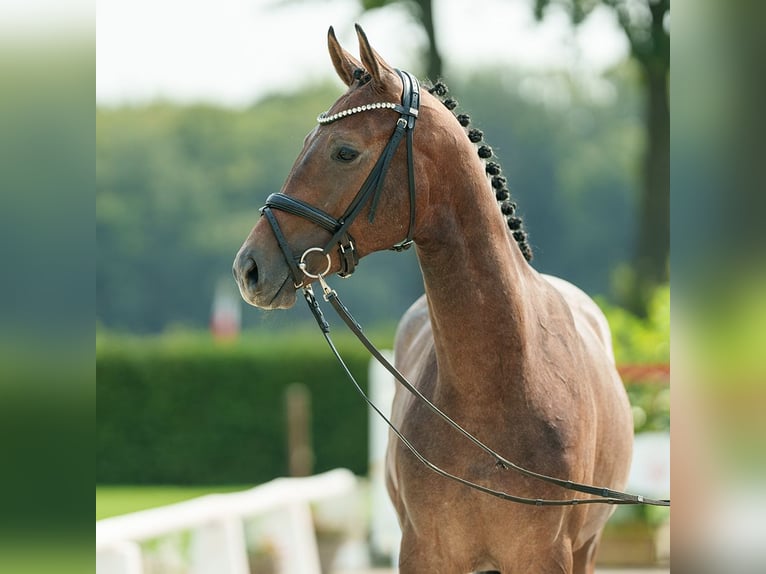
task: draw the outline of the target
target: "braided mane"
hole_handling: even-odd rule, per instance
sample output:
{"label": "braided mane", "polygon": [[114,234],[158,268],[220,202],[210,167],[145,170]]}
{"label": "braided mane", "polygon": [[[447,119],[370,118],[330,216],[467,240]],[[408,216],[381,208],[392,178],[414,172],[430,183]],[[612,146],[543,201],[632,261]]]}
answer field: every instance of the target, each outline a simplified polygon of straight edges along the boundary
{"label": "braided mane", "polygon": [[448,88],[442,81],[438,81],[431,86],[427,88],[429,92],[440,100],[446,108],[453,112],[461,126],[465,129],[469,140],[478,146],[478,156],[485,161],[486,172],[490,178],[492,188],[501,211],[506,219],[509,230],[520,249],[526,261],[532,261],[533,255],[524,226],[522,218],[516,215],[517,206],[515,202],[510,201],[510,193],[507,187],[507,179],[502,174],[501,166],[496,161],[489,161],[494,154],[491,147],[482,142],[484,133],[480,130],[475,128],[470,128],[470,116],[463,113],[455,113],[454,111],[458,104],[456,100],[448,95]]}
{"label": "braided mane", "polygon": [[[492,149],[487,143],[482,143],[484,134],[480,129],[470,128],[470,115],[463,113],[455,113],[455,109],[458,105],[458,101],[448,95],[449,91],[445,83],[440,80],[427,88],[428,92],[438,98],[446,108],[453,112],[460,124],[465,130],[470,141],[478,146],[477,152],[479,156],[485,163],[486,172],[491,182],[492,188],[501,211],[506,219],[509,230],[527,262],[534,259],[522,218],[516,215],[517,204],[510,200],[510,193],[507,187],[507,178],[503,175],[501,166],[496,161],[488,161],[495,155]],[[360,88],[371,80],[371,76],[364,69],[358,68],[352,73]]]}

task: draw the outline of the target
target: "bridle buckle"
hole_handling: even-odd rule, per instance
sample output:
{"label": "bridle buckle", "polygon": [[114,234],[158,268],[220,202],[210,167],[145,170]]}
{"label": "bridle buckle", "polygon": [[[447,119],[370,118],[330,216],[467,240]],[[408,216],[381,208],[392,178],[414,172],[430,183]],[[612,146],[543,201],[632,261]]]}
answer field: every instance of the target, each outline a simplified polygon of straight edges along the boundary
{"label": "bridle buckle", "polygon": [[391,251],[392,250],[396,252],[402,252],[410,248],[411,246],[414,242],[414,240],[410,239],[402,242],[391,247]]}

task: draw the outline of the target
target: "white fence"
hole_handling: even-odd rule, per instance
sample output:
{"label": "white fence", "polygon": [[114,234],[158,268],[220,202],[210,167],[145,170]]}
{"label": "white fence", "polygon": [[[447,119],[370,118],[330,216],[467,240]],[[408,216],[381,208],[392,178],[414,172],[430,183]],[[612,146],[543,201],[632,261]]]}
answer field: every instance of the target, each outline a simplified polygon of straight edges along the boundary
{"label": "white fence", "polygon": [[246,491],[226,494],[213,494],[180,503],[101,520],[96,522],[97,574],[144,574],[144,567],[140,542],[184,531],[192,531],[189,552],[191,564],[188,571],[192,574],[249,574],[249,567],[243,519],[279,511],[284,519],[283,527],[271,533],[278,572],[287,574],[321,574],[318,549],[310,506],[310,502],[355,494],[358,480],[347,469],[337,469],[326,473],[304,478],[280,478]]}
{"label": "white fence", "polygon": [[[356,494],[359,486],[354,475],[343,468],[322,474],[304,478],[281,478],[249,490],[237,493],[209,495],[185,502],[97,521],[97,574],[145,574],[140,542],[191,530],[189,553],[191,566],[183,570],[191,574],[249,574],[244,519],[279,512],[278,526],[269,532],[278,572],[294,574],[322,574],[310,502]],[[388,556],[396,563],[401,532],[385,489],[384,466],[388,427],[371,411],[370,416],[370,540],[372,552],[379,557]],[[646,433],[637,436],[629,488],[650,496],[665,496],[669,488],[669,436],[665,433]],[[376,362],[371,360],[369,378],[371,399],[388,415],[395,386],[390,374]]]}

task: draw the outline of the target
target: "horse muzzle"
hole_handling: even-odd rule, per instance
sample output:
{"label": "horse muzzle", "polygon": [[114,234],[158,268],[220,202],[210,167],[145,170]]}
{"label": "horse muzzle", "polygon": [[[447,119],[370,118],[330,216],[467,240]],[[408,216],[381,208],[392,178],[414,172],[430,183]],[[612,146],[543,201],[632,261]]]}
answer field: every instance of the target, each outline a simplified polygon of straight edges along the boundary
{"label": "horse muzzle", "polygon": [[250,249],[246,245],[241,248],[236,257],[232,268],[232,272],[243,299],[251,305],[266,310],[291,308],[296,300],[296,291],[289,270],[283,263],[279,265],[269,265],[267,260],[259,257],[254,250]]}

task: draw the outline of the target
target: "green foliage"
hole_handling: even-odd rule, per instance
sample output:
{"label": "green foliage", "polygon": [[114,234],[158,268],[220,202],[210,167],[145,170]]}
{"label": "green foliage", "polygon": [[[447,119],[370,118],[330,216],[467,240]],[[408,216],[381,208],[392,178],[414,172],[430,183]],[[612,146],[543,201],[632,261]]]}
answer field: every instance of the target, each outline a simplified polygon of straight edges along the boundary
{"label": "green foliage", "polygon": [[[311,391],[312,427],[316,473],[341,466],[362,474],[367,470],[367,410],[320,337],[304,335],[281,337],[270,334],[247,336],[234,344],[214,343],[207,335],[180,334],[142,338],[99,334],[97,345],[97,400],[98,416],[96,481],[100,483],[163,484],[199,484],[258,483],[287,473],[284,391],[289,384],[301,381]],[[336,343],[361,384],[366,388],[368,356],[362,348],[341,336]]]}
{"label": "green foliage", "polygon": [[[229,276],[233,257],[259,216],[258,210],[269,193],[279,190],[319,112],[325,109],[342,93],[337,86],[320,85],[295,94],[273,96],[245,110],[163,104],[137,108],[97,109],[96,146],[97,319],[107,328],[140,332],[159,332],[171,325],[206,326],[215,285]],[[521,76],[487,70],[464,79],[448,79],[452,92],[498,154],[530,233],[537,269],[562,276],[591,293],[608,293],[613,270],[630,260],[635,227],[637,158],[643,141],[634,78],[629,68],[616,70],[605,82],[615,90],[613,101],[598,101],[568,76]],[[423,291],[422,281],[413,250],[405,254],[381,253],[366,257],[352,281],[341,283],[344,300],[363,324],[396,320]],[[280,329],[313,321],[303,308],[275,318],[253,309],[243,315],[245,327]]]}
{"label": "green foliage", "polygon": [[401,0],[360,0],[364,10],[371,10],[381,8],[385,6],[396,2]]}
{"label": "green foliage", "polygon": [[[611,305],[602,299],[598,301],[610,324],[616,361],[618,365],[633,364],[669,364],[670,318],[670,287],[666,285],[656,289],[649,301],[647,317],[639,318],[623,308]],[[634,416],[634,428],[636,432],[653,431],[670,431],[670,390],[664,383],[657,381],[625,381]]]}
{"label": "green foliage", "polygon": [[[740,388],[756,387],[766,379],[766,358],[764,354],[764,333],[766,329],[766,272],[762,266],[748,270],[738,270],[739,275],[734,281],[731,274],[722,275],[717,268],[710,271],[710,276],[704,277],[705,286],[695,298],[685,301],[679,315],[684,317],[685,334],[688,338],[691,351],[696,353],[692,359],[706,375],[704,379],[715,386],[730,389],[735,385]],[[694,310],[705,308],[706,313],[695,313]]]}
{"label": "green foliage", "polygon": [[[252,484],[287,474],[284,392],[290,383],[303,382],[311,391],[312,429],[316,472],[342,466],[364,475],[367,469],[367,410],[316,331],[307,329],[289,333],[271,332],[247,333],[235,342],[216,342],[206,333],[178,329],[161,336],[139,337],[98,332],[96,345],[98,427],[97,434],[97,482],[108,484]],[[664,363],[668,361],[669,287],[655,292],[647,319],[640,319],[619,308],[601,302],[611,325],[618,363]],[[637,431],[669,429],[669,391],[663,383],[630,381],[628,387]],[[333,338],[362,386],[366,388],[369,354],[347,333],[341,332]],[[393,329],[373,331],[370,336],[381,347],[391,347]]]}
{"label": "green foliage", "polygon": [[630,45],[632,56],[646,66],[662,66],[665,70],[669,69],[670,51],[669,27],[665,28],[665,19],[670,13],[670,0],[534,0],[534,13],[537,19],[542,19],[548,7],[553,4],[563,7],[574,25],[580,25],[596,8],[605,7],[614,10],[617,19]]}
{"label": "green foliage", "polygon": [[670,432],[670,389],[663,384],[652,381],[653,382],[637,383],[633,382],[627,384],[627,390],[633,413],[634,429],[636,433],[652,431],[661,431]]}
{"label": "green foliage", "polygon": [[206,495],[233,492],[245,489],[253,485],[219,485],[203,487],[195,486],[130,486],[98,485],[96,489],[96,520],[176,503]]}
{"label": "green foliage", "polygon": [[743,258],[739,261],[721,261],[695,276],[699,285],[694,293],[687,284],[684,301],[677,303],[678,331],[683,340],[681,381],[684,394],[693,398],[698,420],[704,421],[711,459],[731,470],[741,480],[762,480],[766,470],[766,450],[763,446],[763,438],[766,434],[763,412],[766,404],[766,356],[764,349],[766,330],[766,273],[760,257],[756,262]]}
{"label": "green foliage", "polygon": [[264,100],[255,108],[241,111],[205,106],[180,107],[161,103],[143,108],[97,109],[96,205],[98,317],[110,326],[139,331],[157,331],[173,321],[205,325],[215,283],[223,275],[228,275],[236,251],[259,216],[258,208],[270,192],[278,191],[318,111],[334,99],[335,90],[323,85],[307,93]]}
{"label": "green foliage", "polygon": [[610,304],[603,298],[597,298],[597,302],[606,316],[610,326],[617,364],[634,363],[669,363],[670,357],[669,345],[670,339],[670,289],[669,284],[656,289],[650,299],[646,318],[640,318],[621,307]]}
{"label": "green foliage", "polygon": [[608,294],[614,270],[631,260],[636,224],[640,149],[644,143],[638,100],[630,87],[636,81],[632,67],[614,69],[607,84],[614,90],[614,103],[600,102],[592,96],[590,87],[581,85],[565,74],[522,76],[503,70],[473,74],[463,82],[449,82],[451,91],[460,101],[460,108],[471,115],[472,124],[484,131],[486,142],[492,146],[508,178],[511,194],[525,220],[535,255],[533,266],[540,271],[563,277],[590,293]]}

